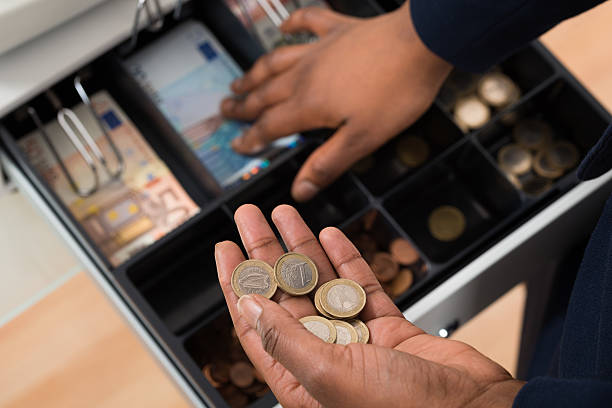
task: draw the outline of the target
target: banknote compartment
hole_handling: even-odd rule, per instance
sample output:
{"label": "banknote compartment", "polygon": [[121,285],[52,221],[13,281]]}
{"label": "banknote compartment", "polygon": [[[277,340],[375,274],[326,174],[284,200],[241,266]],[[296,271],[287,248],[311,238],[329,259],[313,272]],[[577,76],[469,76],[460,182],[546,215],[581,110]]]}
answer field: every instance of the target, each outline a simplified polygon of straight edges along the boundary
{"label": "banknote compartment", "polygon": [[228,240],[239,242],[233,222],[225,212],[219,209],[199,218],[181,231],[179,235],[173,237],[137,263],[130,266],[126,272],[128,278],[139,293],[150,305],[171,332],[180,333],[208,314],[224,304],[223,296],[218,281],[214,256],[214,247],[217,242]]}
{"label": "banknote compartment", "polygon": [[[375,196],[382,195],[401,180],[412,177],[436,159],[438,155],[462,139],[464,135],[450,119],[437,107],[433,106],[429,111],[412,126],[388,142],[372,154],[361,160],[351,170]],[[423,161],[417,165],[407,164],[401,159],[401,145],[409,140],[406,139],[418,140],[426,149],[426,156]]]}
{"label": "banknote compartment", "polygon": [[[212,390],[207,394],[219,402],[219,406],[227,406],[231,408],[240,408],[247,405],[251,407],[273,407],[276,403],[276,399],[270,391],[264,391],[257,395],[248,395],[241,389],[230,384],[224,384],[215,388],[202,372],[205,366],[212,364],[233,364],[237,362],[249,362],[248,358],[244,352],[237,337],[228,311],[225,309],[214,315],[201,327],[190,335],[184,342],[184,347],[195,365],[199,370],[194,375],[194,379],[202,389]],[[262,384],[255,380],[254,384]]]}
{"label": "banknote compartment", "polygon": [[[519,209],[522,203],[520,196],[509,182],[471,142],[467,142],[424,173],[419,179],[410,181],[384,201],[384,206],[407,234],[432,262],[444,263],[457,258],[465,251],[491,239],[495,229],[503,223],[507,217]],[[456,239],[449,242],[441,241],[433,237],[429,227],[429,219],[432,212],[442,206],[451,206],[460,210],[465,219],[465,228],[463,233]]]}
{"label": "banknote compartment", "polygon": [[242,204],[250,203],[258,206],[269,220],[272,209],[281,204],[288,204],[296,207],[308,225],[316,235],[323,227],[339,225],[365,207],[368,203],[368,198],[355,182],[350,175],[344,175],[330,186],[322,191],[311,200],[305,203],[296,203],[291,197],[290,193],[292,182],[311,149],[308,149],[270,172],[267,176],[256,181],[230,200],[228,202],[230,209],[235,210]]}
{"label": "banknote compartment", "polygon": [[[594,144],[598,141],[609,123],[599,109],[595,108],[590,100],[572,84],[564,79],[558,79],[523,104],[516,107],[512,113],[516,120],[509,123],[501,118],[488,126],[476,135],[477,140],[489,153],[492,161],[497,162],[500,149],[507,145],[517,143],[512,134],[514,127],[522,120],[536,119],[544,121],[553,128],[553,141],[568,141],[577,148],[581,161]],[[550,189],[550,193],[561,193],[577,183],[576,175],[577,164],[573,168],[568,170],[561,176],[556,179]],[[534,173],[533,168],[528,175],[519,177],[519,182]],[[537,153],[532,151],[534,158]]]}
{"label": "banknote compartment", "polygon": [[[391,243],[396,239],[400,238],[409,241],[419,254],[419,259],[408,265],[400,265],[398,269],[411,269],[414,279],[411,285],[404,291],[400,293],[393,293],[392,287],[394,280],[382,284],[384,289],[397,302],[403,300],[419,282],[426,279],[428,275],[429,267],[427,259],[420,250],[405,234],[392,218],[384,210],[374,207],[365,211],[365,213],[342,228],[344,232],[357,248],[368,264],[372,261],[374,253],[379,252],[389,252]],[[373,241],[377,247],[371,247]]]}

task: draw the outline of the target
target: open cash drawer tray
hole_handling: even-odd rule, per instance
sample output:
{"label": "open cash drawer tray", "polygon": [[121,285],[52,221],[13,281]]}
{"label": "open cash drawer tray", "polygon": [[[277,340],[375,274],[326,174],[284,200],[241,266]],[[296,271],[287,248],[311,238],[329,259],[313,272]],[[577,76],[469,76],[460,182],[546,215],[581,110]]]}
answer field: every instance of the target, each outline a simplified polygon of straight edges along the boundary
{"label": "open cash drawer tray", "polygon": [[[527,194],[513,184],[499,167],[496,156],[499,149],[512,141],[512,125],[506,119],[511,112],[517,119],[534,117],[545,120],[554,128],[556,137],[574,142],[582,158],[597,140],[611,117],[541,45],[535,44],[504,61],[499,68],[519,86],[522,96],[517,102],[494,114],[484,128],[465,134],[457,127],[445,101],[440,99],[416,124],[373,154],[369,166],[351,171],[309,203],[297,206],[315,233],[325,226],[334,225],[343,229],[358,243],[366,223],[378,250],[386,250],[393,239],[401,237],[411,242],[420,254],[420,260],[410,267],[414,274],[414,284],[400,293],[394,293],[395,300],[402,308],[410,305],[533,215],[577,184],[574,169],[554,181],[544,193],[535,196]],[[283,155],[257,177],[220,197],[211,197],[169,141],[169,124],[123,68],[119,54],[112,50],[78,71],[87,73],[86,89],[91,90],[106,89],[124,110],[200,209],[199,213],[119,266],[113,267],[24,155],[17,143],[20,137],[33,129],[19,123],[20,108],[3,119],[1,133],[3,145],[34,187],[70,231],[93,264],[103,273],[149,329],[150,333],[191,385],[203,403],[215,406],[271,406],[276,403],[272,394],[251,394],[247,397],[239,390],[227,387],[215,388],[202,373],[202,367],[227,356],[227,362],[245,359],[233,337],[229,319],[217,281],[213,253],[215,242],[227,239],[238,240],[232,218],[233,211],[244,202],[256,203],[268,215],[277,204],[292,203],[289,193],[291,181],[308,155],[321,141],[315,137]],[[184,18],[201,21],[210,29],[243,68],[247,68],[263,50],[220,0],[185,4]],[[463,212],[466,222],[465,233],[454,242],[440,242],[430,235],[426,221],[431,211],[441,205],[453,205]],[[430,152],[427,162],[416,168],[405,167],[397,157],[397,141],[415,134],[427,140]],[[381,9],[369,0],[356,1],[329,1],[339,11],[361,16],[376,15]],[[52,87],[67,107],[77,103],[71,76]],[[160,33],[141,33],[139,47],[152,42],[177,23],[168,16],[165,28]],[[41,106],[39,114],[47,121],[55,113]],[[39,96],[25,104],[41,105]]]}

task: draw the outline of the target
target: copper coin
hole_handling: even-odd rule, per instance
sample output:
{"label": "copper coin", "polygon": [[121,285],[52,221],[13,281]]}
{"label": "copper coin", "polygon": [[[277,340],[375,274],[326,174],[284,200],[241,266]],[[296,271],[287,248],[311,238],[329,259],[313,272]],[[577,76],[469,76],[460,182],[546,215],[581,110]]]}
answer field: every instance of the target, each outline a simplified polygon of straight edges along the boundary
{"label": "copper coin", "polygon": [[237,362],[232,365],[229,372],[229,378],[233,384],[240,388],[244,388],[248,387],[252,384],[254,380],[254,376],[253,367],[249,363],[243,362]]}
{"label": "copper coin", "polygon": [[202,371],[204,375],[207,380],[213,387],[218,388],[223,384],[219,382],[214,379],[211,373],[211,366],[212,365],[208,364],[203,367]]}
{"label": "copper coin", "polygon": [[374,255],[370,266],[377,279],[381,282],[388,282],[395,278],[399,270],[399,266],[398,264],[389,253],[383,252],[378,252],[374,254]]}
{"label": "copper coin", "polygon": [[267,385],[259,382],[254,383],[248,387],[242,389],[243,392],[249,395],[255,396],[265,390],[267,392],[268,388]]}
{"label": "copper coin", "polygon": [[417,262],[420,258],[420,256],[416,249],[410,242],[405,239],[401,238],[396,238],[390,243],[389,248],[390,253],[393,259],[398,263],[402,265],[410,265]]}
{"label": "copper coin", "polygon": [[230,365],[226,363],[222,362],[218,362],[210,364],[210,373],[213,379],[218,382],[223,384],[229,382]]}
{"label": "copper coin", "polygon": [[429,146],[422,138],[415,136],[404,136],[399,139],[396,146],[396,153],[402,163],[410,168],[415,168],[421,166],[428,158],[430,154],[430,150]]}
{"label": "copper coin", "polygon": [[516,84],[507,76],[499,72],[493,72],[484,75],[480,80],[478,86],[478,94],[485,102],[494,107],[500,109],[505,107],[517,101],[520,97],[520,90]]}
{"label": "copper coin", "polygon": [[431,235],[436,239],[440,241],[447,242],[453,241],[459,238],[464,232],[466,228],[466,220],[464,214],[456,207],[446,205],[437,208],[431,213],[428,220],[428,224]]}
{"label": "copper coin", "polygon": [[580,155],[575,145],[566,141],[561,141],[553,144],[546,151],[546,158],[552,167],[565,171],[575,167],[579,163]]}
{"label": "copper coin", "polygon": [[462,98],[458,100],[455,106],[454,113],[455,119],[460,123],[470,129],[478,129],[485,125],[489,120],[491,116],[490,108],[485,104],[476,96],[467,96],[469,97]]}
{"label": "copper coin", "polygon": [[501,148],[498,153],[498,162],[503,171],[508,173],[518,175],[524,174],[530,171],[532,167],[533,158],[528,149],[516,144],[510,144]]}
{"label": "copper coin", "polygon": [[232,408],[240,408],[248,406],[248,397],[237,388],[232,385],[228,385],[219,389],[220,394],[222,395],[228,405]]}
{"label": "copper coin", "polygon": [[539,150],[550,144],[553,138],[553,128],[547,123],[538,119],[523,119],[513,129],[513,136],[518,144],[528,149],[535,150]]}
{"label": "copper coin", "polygon": [[374,209],[372,209],[365,214],[363,218],[363,227],[365,231],[369,231],[373,228],[376,221],[378,217],[378,211]]}
{"label": "copper coin", "polygon": [[522,189],[526,194],[534,196],[538,196],[546,192],[551,189],[553,184],[552,180],[542,177],[538,175],[533,175],[522,181]]}
{"label": "copper coin", "polygon": [[550,162],[549,158],[547,154],[548,150],[547,149],[539,151],[535,157],[534,164],[534,171],[539,175],[545,178],[550,179],[555,179],[563,175],[563,170],[559,168],[552,166]]}
{"label": "copper coin", "polygon": [[410,269],[406,268],[400,271],[395,279],[391,283],[391,292],[393,297],[397,297],[403,293],[411,287],[414,280],[413,272]]}

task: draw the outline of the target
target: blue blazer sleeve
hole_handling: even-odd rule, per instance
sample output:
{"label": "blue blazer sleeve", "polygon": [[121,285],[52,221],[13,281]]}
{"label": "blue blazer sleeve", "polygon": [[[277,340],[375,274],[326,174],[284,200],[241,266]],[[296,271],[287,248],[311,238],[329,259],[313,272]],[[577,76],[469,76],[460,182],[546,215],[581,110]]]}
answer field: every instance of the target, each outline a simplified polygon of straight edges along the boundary
{"label": "blue blazer sleeve", "polygon": [[421,39],[431,51],[462,70],[476,72],[485,70],[536,38],[560,22],[604,2],[604,0],[411,0],[410,7],[414,25]]}
{"label": "blue blazer sleeve", "polygon": [[601,380],[562,379],[543,377],[538,377],[528,382],[519,392],[513,404],[513,408],[532,408],[549,407],[562,408],[587,407],[591,408],[608,407],[612,406],[612,382]]}

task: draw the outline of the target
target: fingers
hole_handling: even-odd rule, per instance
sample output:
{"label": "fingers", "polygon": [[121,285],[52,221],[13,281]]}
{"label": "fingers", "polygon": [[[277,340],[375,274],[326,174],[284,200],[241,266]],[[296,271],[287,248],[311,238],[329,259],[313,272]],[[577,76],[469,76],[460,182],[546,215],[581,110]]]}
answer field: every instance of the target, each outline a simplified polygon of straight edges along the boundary
{"label": "fingers", "polygon": [[278,48],[259,58],[248,72],[241,78],[236,79],[231,86],[231,90],[237,94],[244,94],[250,92],[262,84],[268,79],[281,73],[289,68],[312,48],[313,44],[303,44]]}
{"label": "fingers", "polygon": [[296,10],[290,16],[281,26],[282,31],[289,34],[307,31],[313,33],[319,37],[323,37],[335,29],[343,25],[353,22],[358,21],[358,19],[337,13],[333,11],[326,9],[314,7],[309,7]]}
{"label": "fingers", "polygon": [[243,154],[254,154],[260,151],[273,140],[299,132],[304,130],[308,127],[316,127],[316,125],[306,126],[304,120],[303,112],[295,107],[293,103],[289,102],[285,102],[267,109],[251,127],[241,136],[232,141],[232,148],[237,152]]}
{"label": "fingers", "polygon": [[318,286],[328,281],[337,277],[337,276],[325,252],[312,232],[294,207],[287,205],[280,205],[273,210],[271,218],[279,231],[286,246],[289,251],[301,253],[312,259],[317,267],[319,275]]}
{"label": "fingers", "polygon": [[307,201],[314,197],[319,191],[333,182],[352,166],[356,162],[370,152],[365,147],[363,140],[359,140],[358,135],[351,130],[351,126],[347,124],[340,127],[333,136],[311,154],[298,173],[293,183],[291,193],[294,199],[299,202]]}
{"label": "fingers", "polygon": [[285,74],[283,74],[266,82],[247,94],[245,98],[239,99],[231,97],[224,99],[221,104],[221,112],[224,117],[229,118],[248,121],[256,119],[264,109],[285,100],[292,95],[292,83],[289,76]]}
{"label": "fingers", "polygon": [[329,227],[321,231],[319,236],[321,244],[340,277],[353,280],[363,287],[366,293],[367,299],[366,305],[361,313],[362,320],[368,321],[382,317],[388,317],[395,316],[404,318],[402,314],[392,301],[384,292],[380,284],[374,275],[366,261],[362,258],[358,250],[342,232],[336,228]]}
{"label": "fingers", "polygon": [[342,371],[341,362],[337,357],[339,353],[333,348],[344,347],[326,343],[309,332],[302,324],[279,305],[258,295],[249,295],[241,297],[237,307],[240,315],[260,337],[263,350],[295,376],[299,383],[308,389],[324,387],[326,383],[325,376],[332,377]]}

